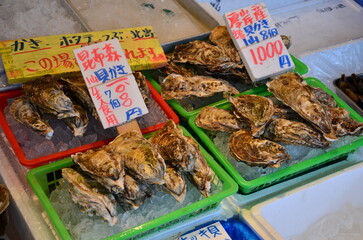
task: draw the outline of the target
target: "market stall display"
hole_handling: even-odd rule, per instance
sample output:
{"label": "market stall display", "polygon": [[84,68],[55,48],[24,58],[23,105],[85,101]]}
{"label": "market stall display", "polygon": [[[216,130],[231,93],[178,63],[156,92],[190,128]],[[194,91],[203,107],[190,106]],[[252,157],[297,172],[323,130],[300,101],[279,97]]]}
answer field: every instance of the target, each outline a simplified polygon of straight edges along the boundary
{"label": "market stall display", "polygon": [[[248,126],[249,119],[243,128],[243,124],[238,125],[239,130],[231,135],[231,131],[224,132],[207,130],[197,126],[199,118],[197,114],[188,119],[188,123],[206,146],[234,178],[239,185],[242,193],[248,194],[295,176],[324,166],[332,162],[342,160],[346,155],[362,146],[363,139],[360,133],[362,126],[362,117],[358,114],[336,95],[323,85],[319,80],[312,78],[305,78],[307,88],[318,88],[327,94],[316,96],[324,96],[321,100],[333,99],[338,107],[324,107],[325,111],[331,109],[332,117],[336,110],[347,112],[348,116],[342,113],[335,116],[333,129],[336,135],[331,135],[329,130],[315,132],[320,127],[306,126],[308,119],[313,117],[312,111],[316,100],[306,105],[308,98],[303,101],[302,108],[290,105],[291,109],[281,105],[281,101],[274,100],[278,107],[275,111],[275,117],[270,116],[269,124],[263,125],[265,131],[256,131],[257,135],[247,134],[245,129],[252,128]],[[263,111],[267,111],[263,106],[254,104],[251,109],[246,111],[256,117],[263,117]],[[218,108],[241,113],[242,112],[230,103],[218,104]],[[267,85],[264,91],[255,95],[271,98],[272,93],[267,91]],[[246,132],[243,138],[235,140],[231,139],[234,134],[241,134],[238,132]],[[294,113],[291,108],[295,111],[303,111],[302,115],[307,114],[304,121]],[[304,125],[286,120],[299,118]],[[322,139],[320,143],[311,144],[318,139]],[[345,128],[355,125],[348,132]],[[283,123],[278,123],[275,119],[282,119]],[[248,139],[246,143],[242,140],[248,135]],[[305,94],[294,95],[301,98]],[[246,122],[246,114],[241,120]],[[218,126],[216,119],[210,118]],[[317,119],[311,121],[319,125]],[[291,126],[293,130],[288,130],[286,126]],[[323,114],[324,112],[319,111],[314,114]],[[331,137],[337,140],[331,142]],[[238,147],[234,144],[243,144]],[[223,117],[219,121],[224,122]],[[245,151],[239,150],[244,147]],[[343,121],[347,123],[344,127]],[[246,95],[243,92],[240,96]],[[296,94],[292,90],[291,94]],[[320,121],[325,121],[319,117]]]}
{"label": "market stall display", "polygon": [[[103,129],[102,125],[94,116],[91,112],[87,114],[89,119],[88,127],[82,136],[74,136],[74,134],[68,126],[60,120],[48,115],[47,117],[49,124],[53,126],[54,132],[50,140],[47,139],[15,120],[10,111],[8,106],[12,100],[16,99],[24,94],[18,89],[1,93],[1,113],[0,115],[1,125],[20,162],[25,166],[32,167],[38,166],[55,160],[63,158],[77,152],[100,146],[105,144],[112,140],[117,134],[116,129]],[[138,121],[143,133],[151,132],[161,128],[165,123],[167,119],[172,119],[176,123],[180,122],[177,116],[154,88],[147,82],[148,89],[150,90],[150,95],[148,99],[148,106],[150,109],[150,113],[138,119]],[[92,111],[92,106],[84,108]],[[75,93],[80,96],[79,92]]]}
{"label": "market stall display", "polygon": [[[61,170],[65,168],[74,166],[74,162],[69,158],[30,170],[27,175],[28,181],[39,198],[42,203],[55,227],[62,238],[69,239],[75,237],[77,229],[84,230],[88,237],[96,234],[94,231],[98,232],[97,236],[124,239],[132,237],[140,237],[146,234],[166,227],[217,206],[221,200],[237,191],[237,185],[232,179],[214,160],[199,144],[202,155],[214,173],[211,185],[210,195],[206,198],[187,179],[187,192],[184,200],[180,203],[171,195],[159,190],[154,192],[154,196],[147,198],[145,202],[137,209],[121,213],[119,216],[119,224],[115,224],[113,229],[99,217],[93,218],[98,227],[93,227],[90,225],[91,218],[77,210],[72,210],[68,213],[81,215],[77,217],[74,215],[70,218],[66,216],[68,211],[59,209],[61,203],[57,203],[60,199],[59,194],[63,191],[62,199],[67,197],[68,192],[67,188],[62,188],[61,178],[62,178]],[[73,203],[69,196],[68,196],[64,207],[78,209]],[[184,127],[178,126],[187,138],[191,138],[191,136]],[[145,135],[146,138],[152,137],[154,134]],[[83,224],[88,223],[85,230]],[[69,224],[73,225],[71,229],[68,228]],[[68,223],[73,220],[76,223]],[[159,208],[161,204],[164,208]],[[78,223],[78,227],[74,225]],[[125,225],[129,222],[130,225]],[[81,216],[83,220],[79,219]]]}

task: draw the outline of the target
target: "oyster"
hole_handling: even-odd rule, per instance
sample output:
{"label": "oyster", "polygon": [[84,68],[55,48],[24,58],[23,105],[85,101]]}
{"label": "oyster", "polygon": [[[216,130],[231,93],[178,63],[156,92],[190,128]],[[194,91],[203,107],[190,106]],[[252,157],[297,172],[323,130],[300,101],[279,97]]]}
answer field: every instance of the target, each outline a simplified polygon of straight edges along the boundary
{"label": "oyster", "polygon": [[185,77],[180,75],[174,74],[169,74],[162,82],[162,86],[161,95],[164,99],[168,100],[173,99],[179,99],[186,98],[191,96],[204,97],[208,97],[213,95],[219,92],[229,92],[233,94],[237,94],[240,92],[228,83],[228,82],[223,80],[205,76],[201,76]]}
{"label": "oyster", "polygon": [[74,162],[81,167],[81,169],[87,173],[106,188],[113,193],[120,193],[124,188],[124,178],[125,172],[123,158],[119,155],[114,153],[112,149],[107,145],[94,150],[92,149],[85,152],[80,152],[75,154],[71,156]]}
{"label": "oyster", "polygon": [[42,135],[47,139],[51,139],[53,135],[54,131],[47,121],[44,119],[36,108],[29,100],[25,95],[23,95],[12,102],[9,108],[12,115],[14,119],[25,126]]}
{"label": "oyster", "polygon": [[1,184],[0,185],[0,214],[2,214],[9,205],[10,201],[10,196],[9,191],[5,185]]}
{"label": "oyster", "polygon": [[61,86],[56,79],[49,75],[27,82],[23,83],[23,89],[26,94],[31,102],[42,112],[51,114],[55,116],[59,119],[78,116],[78,113],[75,109],[73,103],[69,97],[65,95]]}
{"label": "oyster", "polygon": [[85,109],[89,109],[92,115],[95,119],[99,120],[99,118],[98,114],[91,97],[88,90],[87,86],[83,78],[79,77],[80,78],[61,78],[61,81],[66,82],[65,89],[66,89],[66,93],[71,96]]}
{"label": "oyster", "polygon": [[150,90],[147,84],[147,82],[146,78],[142,73],[138,71],[139,72],[133,72],[133,74],[137,83],[139,89],[141,93],[143,100],[144,100],[145,104],[149,104],[150,100]]}
{"label": "oyster", "polygon": [[283,42],[286,48],[288,49],[290,48],[292,44],[291,37],[289,36],[284,35],[280,35]]}
{"label": "oyster", "polygon": [[228,72],[232,69],[243,69],[244,65],[233,62],[220,48],[216,46],[205,41],[195,40],[195,41],[184,44],[177,45],[171,55],[171,60],[177,63],[188,63],[204,67],[212,72]]}
{"label": "oyster", "polygon": [[189,137],[187,137],[189,144],[193,146],[196,157],[194,168],[192,171],[187,173],[198,189],[204,197],[206,197],[210,196],[211,186],[212,181],[214,176],[214,174],[213,170],[212,170],[202,154],[198,144],[197,144],[193,138]]}
{"label": "oyster", "polygon": [[86,132],[89,121],[87,111],[79,105],[75,104],[74,107],[77,112],[78,112],[78,116],[66,118],[63,119],[67,125],[71,128],[72,131],[74,136],[84,136],[82,135]]}
{"label": "oyster", "polygon": [[230,60],[230,61],[241,64],[243,62],[242,61],[236,47],[235,46],[226,26],[217,26],[212,30],[210,35],[209,38],[211,42],[212,42],[216,45],[223,51],[224,55],[228,56]]}
{"label": "oyster", "polygon": [[160,69],[163,72],[168,75],[173,73],[176,74],[181,75],[185,77],[190,77],[195,75],[195,71],[191,68],[193,67],[188,67],[184,64],[178,63],[176,63],[171,60],[171,56],[172,54],[168,53],[170,54],[166,54],[167,60],[167,65]]}
{"label": "oyster", "polygon": [[114,153],[124,160],[126,168],[131,175],[137,179],[143,180],[150,183],[161,185],[165,183],[164,179],[165,171],[166,166],[164,160],[156,150],[152,144],[147,140],[138,132],[133,130],[125,132],[117,136],[113,141],[109,143],[109,146],[113,148]]}
{"label": "oyster", "polygon": [[151,193],[150,189],[148,184],[142,181],[137,180],[130,175],[126,173],[124,177],[125,185],[125,189],[120,193],[116,195],[116,197],[119,203],[127,209],[137,209]]}
{"label": "oyster", "polygon": [[325,91],[322,89],[317,87],[313,87],[308,85],[306,86],[309,86],[317,100],[320,104],[329,108],[333,108],[337,106],[337,104],[333,97]]}
{"label": "oyster", "polygon": [[269,140],[263,139],[254,138],[249,131],[244,130],[240,130],[233,133],[230,137],[228,145],[231,156],[240,161],[244,162],[250,166],[273,167],[275,168],[280,167],[280,162],[289,160],[291,157],[283,146],[275,142]]}
{"label": "oyster", "polygon": [[256,137],[261,135],[267,122],[271,119],[275,111],[274,105],[271,99],[262,96],[252,95],[241,95],[237,97],[228,96],[228,100],[233,106],[233,111],[236,116],[247,122],[250,127],[252,135]]}
{"label": "oyster", "polygon": [[271,81],[267,83],[268,91],[272,92],[279,100],[290,107],[302,117],[311,123],[314,127],[323,133],[324,137],[328,140],[332,141],[337,139],[337,138],[332,127],[331,120],[328,113],[327,108],[320,104],[311,89],[303,80],[298,74],[289,72],[278,76]]}
{"label": "oyster", "polygon": [[112,226],[117,223],[118,219],[117,217],[116,202],[114,196],[111,194],[106,194],[100,191],[100,187],[90,183],[86,178],[72,168],[62,168],[62,174],[63,178],[71,185],[69,191],[74,202],[82,206],[84,211],[90,215],[96,215],[101,217],[105,220]]}
{"label": "oyster", "polygon": [[329,108],[328,110],[330,114],[330,116],[332,120],[332,125],[335,132],[338,137],[341,137],[347,135],[358,135],[362,134],[363,127],[363,123],[355,120],[350,117],[349,111],[343,108],[335,107],[337,108]]}
{"label": "oyster", "polygon": [[243,128],[243,123],[238,120],[232,113],[232,112],[228,110],[215,107],[207,106],[206,106],[199,112],[195,120],[196,125],[200,127],[208,130],[217,131],[221,131],[230,132],[238,130],[242,128]]}
{"label": "oyster", "polygon": [[196,154],[194,146],[191,145],[187,137],[185,136],[180,128],[178,128],[172,120],[168,119],[165,125],[154,135],[149,139],[149,142],[154,145],[157,150],[165,161],[166,162],[172,165],[181,171],[192,171],[196,160]]}
{"label": "oyster", "polygon": [[281,118],[276,118],[271,121],[266,128],[263,136],[267,139],[274,141],[283,142],[288,144],[299,145],[304,145],[309,147],[318,148],[323,148],[329,146],[330,142],[325,139],[322,134],[308,125],[304,123],[296,121],[289,120]]}
{"label": "oyster", "polygon": [[178,202],[183,202],[184,199],[186,194],[186,184],[184,179],[181,173],[177,169],[172,166],[168,164],[166,164],[166,173],[164,177],[165,182],[164,186],[167,192],[171,194]]}

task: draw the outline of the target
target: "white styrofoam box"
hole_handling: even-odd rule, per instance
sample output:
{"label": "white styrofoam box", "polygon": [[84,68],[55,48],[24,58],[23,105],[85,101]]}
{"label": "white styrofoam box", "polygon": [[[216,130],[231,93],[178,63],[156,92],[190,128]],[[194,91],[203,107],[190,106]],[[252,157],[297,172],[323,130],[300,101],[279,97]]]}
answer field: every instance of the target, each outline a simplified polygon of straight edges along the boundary
{"label": "white styrofoam box", "polygon": [[330,213],[343,209],[346,204],[350,204],[356,207],[363,207],[363,191],[361,191],[363,179],[363,164],[362,162],[312,182],[306,185],[296,188],[290,191],[255,205],[250,210],[253,221],[247,220],[261,236],[269,236],[266,238],[279,239],[294,239],[291,237],[304,233],[308,227],[322,217]]}

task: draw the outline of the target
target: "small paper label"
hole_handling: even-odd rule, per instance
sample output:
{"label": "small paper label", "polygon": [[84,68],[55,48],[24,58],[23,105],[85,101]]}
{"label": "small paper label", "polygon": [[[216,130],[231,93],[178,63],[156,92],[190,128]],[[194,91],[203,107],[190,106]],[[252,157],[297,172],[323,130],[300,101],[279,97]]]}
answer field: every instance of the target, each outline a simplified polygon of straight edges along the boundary
{"label": "small paper label", "polygon": [[181,236],[179,240],[232,240],[232,239],[226,231],[220,222],[217,222],[202,228],[196,230],[190,233]]}
{"label": "small paper label", "polygon": [[291,57],[286,47],[283,43],[269,13],[264,3],[259,3],[254,5],[253,5],[224,14],[224,18],[233,41],[246,67],[252,81],[257,81],[292,70],[295,67]]}
{"label": "small paper label", "polygon": [[79,48],[74,50],[75,57],[80,68],[96,109],[104,128],[113,127],[134,119],[147,113],[148,111],[131,70],[124,53],[117,39],[111,40]]}

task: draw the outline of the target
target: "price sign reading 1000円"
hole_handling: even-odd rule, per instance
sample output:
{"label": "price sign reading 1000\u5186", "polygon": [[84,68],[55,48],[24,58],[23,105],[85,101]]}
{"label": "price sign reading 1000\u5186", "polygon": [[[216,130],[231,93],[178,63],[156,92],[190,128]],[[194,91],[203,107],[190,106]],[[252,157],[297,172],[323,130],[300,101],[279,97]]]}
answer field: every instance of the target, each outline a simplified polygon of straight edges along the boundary
{"label": "price sign reading 1000\u5186", "polygon": [[147,113],[148,111],[126,58],[124,53],[117,39],[94,44],[74,50],[77,62],[81,70],[94,104],[104,128],[107,128],[119,125],[134,119]]}

